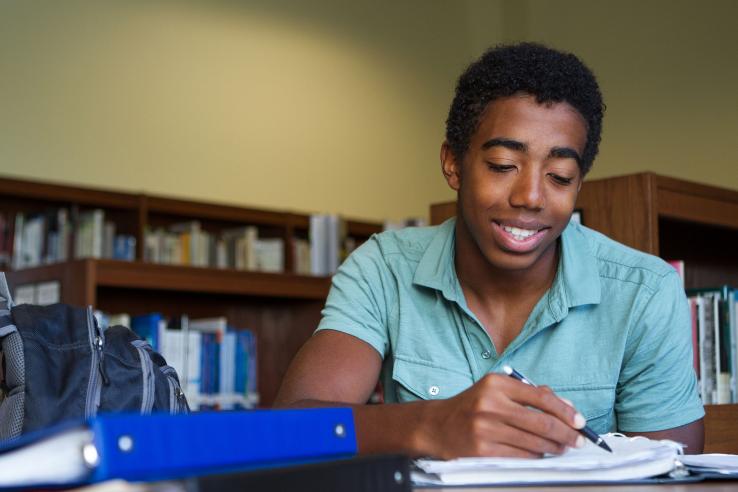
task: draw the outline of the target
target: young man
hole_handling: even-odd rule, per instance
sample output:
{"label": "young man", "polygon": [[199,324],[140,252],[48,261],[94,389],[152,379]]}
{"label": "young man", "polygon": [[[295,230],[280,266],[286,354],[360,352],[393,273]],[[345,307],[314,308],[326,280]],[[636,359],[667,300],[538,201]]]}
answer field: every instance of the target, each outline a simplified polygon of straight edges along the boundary
{"label": "young man", "polygon": [[[613,431],[673,439],[688,445],[687,452],[700,453],[703,445],[703,411],[692,366],[690,324],[686,299],[676,272],[660,259],[635,251],[569,221],[582,181],[597,154],[604,106],[594,75],[574,56],[531,43],[493,48],[467,69],[459,80],[447,122],[446,139],[441,148],[442,171],[450,187],[457,192],[457,217],[438,226],[377,234],[354,253],[336,273],[319,328],[294,359],[276,402],[282,406],[352,405],[354,411],[360,452],[401,452],[445,458],[482,455],[537,456],[584,444],[577,430],[586,423],[598,433]],[[543,387],[531,387],[501,374],[503,365],[512,366]],[[386,405],[364,405],[381,377]]]}

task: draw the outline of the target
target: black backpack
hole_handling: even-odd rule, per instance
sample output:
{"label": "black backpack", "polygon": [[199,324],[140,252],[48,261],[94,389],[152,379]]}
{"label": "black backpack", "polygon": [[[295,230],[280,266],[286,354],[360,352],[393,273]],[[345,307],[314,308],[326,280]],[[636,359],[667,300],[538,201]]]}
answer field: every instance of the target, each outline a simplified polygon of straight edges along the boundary
{"label": "black backpack", "polygon": [[143,413],[160,412],[180,413],[189,411],[177,374],[151,346],[126,327],[114,326],[103,331],[98,326],[91,307],[84,309],[62,304],[39,306],[26,304],[14,306],[4,275],[0,271],[0,331],[2,366],[0,381],[0,442],[17,437],[24,433],[67,420],[94,417],[97,413],[122,411]]}

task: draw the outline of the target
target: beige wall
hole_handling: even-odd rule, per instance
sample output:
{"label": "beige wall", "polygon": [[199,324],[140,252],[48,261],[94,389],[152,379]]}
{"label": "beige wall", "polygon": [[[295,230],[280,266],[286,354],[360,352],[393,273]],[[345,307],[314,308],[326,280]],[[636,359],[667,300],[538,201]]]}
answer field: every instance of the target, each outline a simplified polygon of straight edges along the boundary
{"label": "beige wall", "polygon": [[418,0],[360,2],[259,0],[250,2],[200,1],[5,0],[0,7],[0,174],[136,190],[279,209],[341,212],[356,218],[380,219],[425,214],[431,200],[451,197],[441,178],[437,157],[455,76],[468,61],[467,10],[449,2]]}
{"label": "beige wall", "polygon": [[595,177],[647,170],[738,188],[738,174],[732,168],[738,160],[736,100],[738,32],[733,28],[738,2],[527,0],[464,1],[418,0],[355,2],[325,0],[308,2],[277,0],[200,2],[188,1],[5,0],[0,6],[0,174],[117,188],[278,209],[340,212],[353,217],[377,220],[426,214],[429,203],[453,198],[440,177],[437,156],[447,109],[458,72],[487,46],[503,40],[534,39],[577,52],[593,67],[601,82],[608,106],[602,150],[591,176]]}
{"label": "beige wall", "polygon": [[600,154],[589,177],[595,178],[648,170],[738,190],[738,2],[731,0],[558,0],[505,0],[506,13],[515,29],[505,37],[511,39],[540,41],[578,54],[592,67],[600,82],[607,106]]}

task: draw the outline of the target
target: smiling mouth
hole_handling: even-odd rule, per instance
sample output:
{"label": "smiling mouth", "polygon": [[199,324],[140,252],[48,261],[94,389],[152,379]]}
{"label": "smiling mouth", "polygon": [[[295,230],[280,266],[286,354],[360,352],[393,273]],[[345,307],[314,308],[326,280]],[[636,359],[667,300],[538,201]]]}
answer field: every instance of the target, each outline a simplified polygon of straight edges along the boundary
{"label": "smiling mouth", "polygon": [[523,242],[532,238],[548,228],[548,227],[538,224],[532,224],[528,227],[523,227],[508,225],[495,221],[494,221],[500,229],[506,233],[510,237],[516,241]]}
{"label": "smiling mouth", "polygon": [[523,241],[533,236],[542,229],[525,229],[516,227],[508,226],[502,226],[502,229],[513,236],[517,241]]}

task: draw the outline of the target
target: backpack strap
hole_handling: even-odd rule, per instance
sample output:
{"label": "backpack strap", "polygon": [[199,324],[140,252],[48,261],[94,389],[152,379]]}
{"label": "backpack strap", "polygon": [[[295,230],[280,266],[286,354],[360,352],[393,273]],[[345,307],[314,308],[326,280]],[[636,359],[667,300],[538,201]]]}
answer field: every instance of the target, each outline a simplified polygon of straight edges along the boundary
{"label": "backpack strap", "polygon": [[[10,311],[13,306],[12,296],[11,295],[6,280],[4,272],[0,272],[0,338],[4,337],[11,332],[17,331],[10,313]],[[2,351],[2,347],[0,345],[0,351]]]}
{"label": "backpack strap", "polygon": [[[3,365],[0,371],[0,379],[3,384],[2,396],[0,394],[0,442],[16,438],[21,435],[23,427],[25,403],[25,358],[23,348],[23,342],[11,314],[11,310],[14,304],[3,272],[0,272],[0,360]],[[9,393],[3,394],[9,389]]]}
{"label": "backpack strap", "polygon": [[12,298],[6,279],[5,273],[0,271],[0,314],[7,314],[12,308],[14,304]]}

